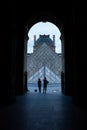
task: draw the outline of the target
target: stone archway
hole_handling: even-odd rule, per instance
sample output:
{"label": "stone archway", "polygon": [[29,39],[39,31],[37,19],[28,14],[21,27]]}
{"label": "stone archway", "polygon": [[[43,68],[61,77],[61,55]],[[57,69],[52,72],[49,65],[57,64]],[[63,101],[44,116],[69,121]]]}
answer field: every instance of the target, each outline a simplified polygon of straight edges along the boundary
{"label": "stone archway", "polygon": [[[60,21],[55,18],[54,19],[51,17],[52,18],[48,17],[49,18],[44,17],[46,18],[42,21],[48,21],[50,19],[52,23],[54,23],[59,29],[61,33],[61,37],[59,38],[61,38],[62,48],[62,66],[61,77],[61,81],[62,85],[61,83],[62,87],[62,93],[64,90],[65,75],[64,77],[65,74],[65,58],[64,60],[65,55],[64,57],[65,54],[64,47],[65,49],[64,44],[64,35],[63,28],[64,30],[62,23],[58,22]],[[28,35],[28,33],[26,33],[27,32],[29,31],[32,26],[37,22],[39,21],[40,17],[36,19],[35,19],[32,17],[30,21],[26,21],[28,22],[25,24],[25,38],[26,39],[26,37],[29,38]],[[24,44],[25,48],[24,46],[25,50],[27,47],[27,42],[28,38],[26,41],[25,39],[25,46]],[[26,54],[24,54],[25,58],[26,60]],[[23,52],[26,53],[26,51]],[[26,63],[27,65],[27,60]],[[58,25],[58,23],[59,23],[59,24]],[[27,72],[27,71],[26,70],[26,72]]]}

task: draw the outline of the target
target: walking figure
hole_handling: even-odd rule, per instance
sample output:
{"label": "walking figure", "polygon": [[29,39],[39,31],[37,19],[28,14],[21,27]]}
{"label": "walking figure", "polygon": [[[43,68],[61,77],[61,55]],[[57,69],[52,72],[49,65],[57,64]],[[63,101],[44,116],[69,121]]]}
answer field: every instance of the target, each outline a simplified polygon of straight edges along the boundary
{"label": "walking figure", "polygon": [[38,82],[38,87],[40,94],[41,92],[41,81],[39,77]]}
{"label": "walking figure", "polygon": [[43,83],[44,83],[43,86],[43,93],[45,93],[46,94],[48,81],[47,80],[45,76]]}

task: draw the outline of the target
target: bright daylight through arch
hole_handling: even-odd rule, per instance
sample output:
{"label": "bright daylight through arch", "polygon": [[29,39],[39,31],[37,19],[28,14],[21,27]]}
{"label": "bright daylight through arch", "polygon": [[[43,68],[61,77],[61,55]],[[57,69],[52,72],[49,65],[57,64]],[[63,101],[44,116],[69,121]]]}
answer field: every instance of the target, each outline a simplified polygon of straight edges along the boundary
{"label": "bright daylight through arch", "polygon": [[60,36],[61,34],[57,26],[50,22],[39,22],[35,24],[34,24],[30,29],[28,33],[29,38],[27,46],[27,53],[32,53],[33,51],[34,37],[35,34],[37,39],[41,33],[41,35],[45,35],[43,34],[47,35],[50,35],[50,38],[54,37],[52,36],[55,35],[55,52],[57,53],[61,53],[61,43]]}
{"label": "bright daylight through arch", "polygon": [[[43,87],[43,79],[46,77],[49,83],[48,86],[48,92],[54,92],[61,91],[61,76],[62,64],[61,60],[62,60],[61,46],[61,42],[60,38],[61,34],[59,30],[53,23],[47,22],[39,22],[32,26],[28,33],[29,38],[28,42],[27,55],[27,83],[29,87],[28,87],[30,91],[34,91],[34,89],[37,89],[37,82],[40,77],[42,84]],[[42,90],[43,92],[43,88],[42,86]]]}

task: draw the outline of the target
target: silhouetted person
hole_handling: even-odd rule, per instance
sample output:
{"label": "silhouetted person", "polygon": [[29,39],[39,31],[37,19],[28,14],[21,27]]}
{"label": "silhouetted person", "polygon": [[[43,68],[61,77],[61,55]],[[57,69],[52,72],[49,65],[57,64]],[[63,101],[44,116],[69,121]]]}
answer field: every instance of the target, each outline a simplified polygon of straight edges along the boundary
{"label": "silhouetted person", "polygon": [[38,82],[38,87],[40,94],[41,92],[41,81],[39,77]]}
{"label": "silhouetted person", "polygon": [[46,76],[43,81],[43,93],[46,93],[47,89],[47,86],[48,82],[46,78]]}

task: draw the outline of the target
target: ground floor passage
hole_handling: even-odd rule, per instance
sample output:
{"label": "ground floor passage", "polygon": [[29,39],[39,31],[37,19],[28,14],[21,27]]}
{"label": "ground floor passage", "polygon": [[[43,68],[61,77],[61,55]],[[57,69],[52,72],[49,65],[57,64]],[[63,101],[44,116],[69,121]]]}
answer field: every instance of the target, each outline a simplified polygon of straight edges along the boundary
{"label": "ground floor passage", "polygon": [[8,106],[1,109],[0,110],[0,130],[87,130],[87,112],[84,110],[78,108],[72,104],[72,99],[70,96],[66,96],[64,95],[60,92],[52,93],[42,94],[38,92],[30,92],[28,91],[25,95],[16,97],[16,102]]}

